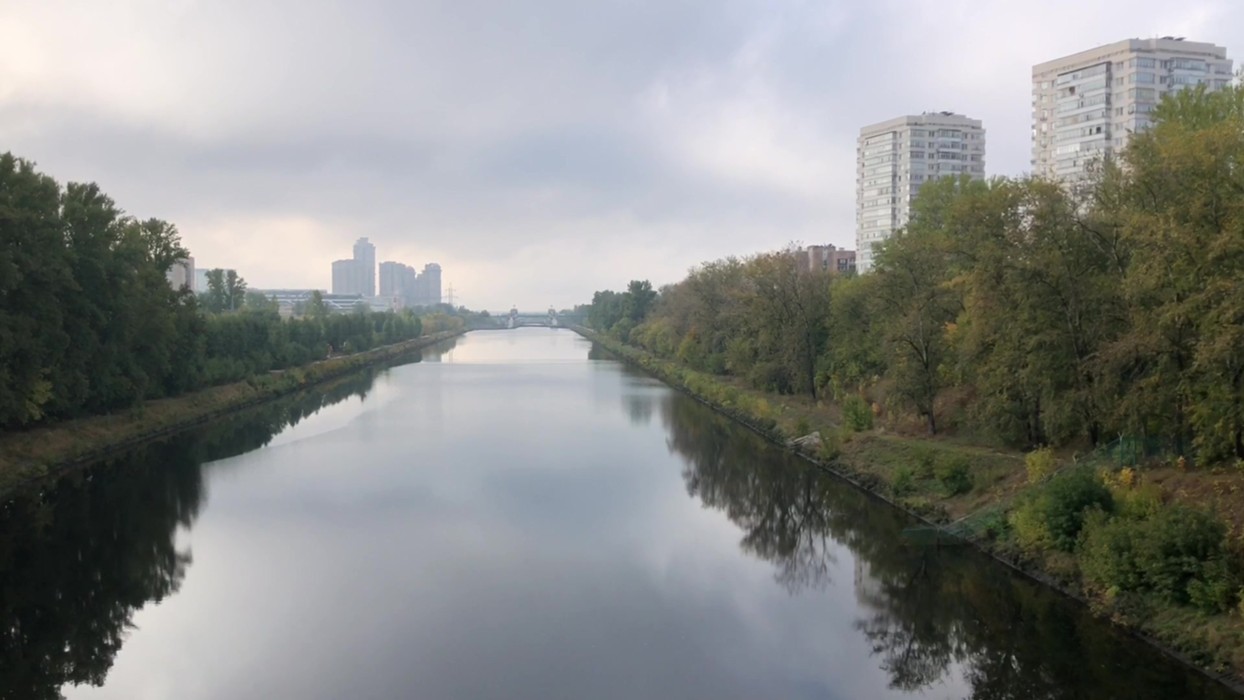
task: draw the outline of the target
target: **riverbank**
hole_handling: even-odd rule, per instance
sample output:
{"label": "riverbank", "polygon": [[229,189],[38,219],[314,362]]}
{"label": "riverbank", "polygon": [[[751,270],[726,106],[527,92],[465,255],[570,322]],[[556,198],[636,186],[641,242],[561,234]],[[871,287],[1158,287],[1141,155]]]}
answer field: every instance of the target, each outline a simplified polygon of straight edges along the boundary
{"label": "riverbank", "polygon": [[61,473],[150,441],[165,437],[242,409],[251,407],[375,365],[394,360],[434,344],[460,335],[465,331],[446,331],[362,352],[329,358],[301,367],[254,377],[244,381],[212,387],[175,397],[148,401],[125,412],[80,418],[30,430],[0,435],[0,503],[16,489],[32,481]]}
{"label": "riverbank", "polygon": [[[1100,598],[1087,593],[1073,556],[1053,548],[1043,551],[1018,547],[1010,522],[1015,510],[1046,483],[1030,479],[1024,453],[951,438],[901,435],[871,428],[871,418],[846,419],[839,407],[818,405],[807,399],[757,391],[723,377],[701,373],[582,327],[570,326],[575,332],[725,415],[922,520],[931,527],[918,535],[934,542],[955,541],[967,542],[999,561],[1078,600],[1148,642],[1240,692],[1244,692],[1244,609],[1210,615],[1185,606],[1159,603],[1148,597],[1128,598],[1128,604],[1104,605]],[[1216,504],[1232,497],[1244,482],[1240,474],[1212,473],[1192,475],[1173,468],[1146,470],[1147,486],[1157,490],[1159,502],[1202,504],[1206,494],[1217,494]],[[1231,537],[1240,537],[1235,522],[1239,510],[1226,508]],[[851,429],[851,422],[867,423],[867,429]]]}

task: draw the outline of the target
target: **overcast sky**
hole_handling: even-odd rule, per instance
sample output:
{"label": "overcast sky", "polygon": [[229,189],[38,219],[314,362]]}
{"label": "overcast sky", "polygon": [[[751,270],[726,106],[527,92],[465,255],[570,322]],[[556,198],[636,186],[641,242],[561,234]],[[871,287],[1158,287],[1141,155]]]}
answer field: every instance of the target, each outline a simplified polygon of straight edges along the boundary
{"label": "overcast sky", "polygon": [[255,287],[328,287],[332,260],[349,256],[354,238],[367,235],[377,246],[377,260],[441,263],[460,303],[488,309],[566,307],[635,277],[673,283],[697,262],[777,248],[794,241],[854,247],[854,151],[860,126],[903,114],[950,109],[985,121],[989,175],[1019,175],[1028,169],[1031,65],[1121,38],[1176,35],[1225,45],[1238,64],[1244,44],[1244,1],[1184,0],[997,2],[954,0],[787,1],[393,0],[0,0],[0,148],[33,160],[56,179],[97,181],[128,213],[174,221],[200,267],[235,267]]}

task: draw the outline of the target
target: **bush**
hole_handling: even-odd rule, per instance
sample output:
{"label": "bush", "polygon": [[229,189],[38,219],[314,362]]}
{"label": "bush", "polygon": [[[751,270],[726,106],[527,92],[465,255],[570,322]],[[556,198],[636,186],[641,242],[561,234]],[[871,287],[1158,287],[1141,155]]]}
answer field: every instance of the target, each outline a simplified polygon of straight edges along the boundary
{"label": "bush", "polygon": [[969,465],[964,457],[948,455],[939,460],[935,467],[934,472],[946,495],[951,497],[970,492],[973,486]]}
{"label": "bush", "polygon": [[865,399],[857,394],[852,394],[844,400],[842,408],[844,424],[853,431],[860,432],[873,429],[873,415],[870,407]]}
{"label": "bush", "polygon": [[930,479],[934,477],[934,467],[936,460],[936,453],[930,448],[921,446],[914,450],[915,473],[917,478],[922,479]]}
{"label": "bush", "polygon": [[1238,575],[1229,564],[1225,525],[1209,512],[1181,505],[1171,505],[1144,519],[1117,517],[1109,520],[1103,515],[1093,518],[1085,528],[1079,557],[1081,569],[1087,583],[1101,591],[1152,592],[1168,602],[1192,606],[1208,612],[1226,611],[1234,604],[1240,583]]}
{"label": "bush", "polygon": [[1115,491],[1116,511],[1120,516],[1136,519],[1142,519],[1152,516],[1161,510],[1163,506],[1163,497],[1161,489],[1157,485],[1147,484],[1131,489],[1120,489]]}
{"label": "bush", "polygon": [[1056,462],[1052,450],[1047,447],[1042,447],[1028,453],[1025,457],[1025,464],[1029,484],[1036,484],[1055,472]]}
{"label": "bush", "polygon": [[790,382],[789,373],[782,363],[774,361],[757,361],[747,373],[747,378],[752,387],[761,390],[781,394],[790,394],[794,393]]}
{"label": "bush", "polygon": [[832,428],[827,428],[821,431],[822,441],[818,456],[822,461],[831,461],[839,457],[841,453],[843,441],[840,432]]}
{"label": "bush", "polygon": [[914,470],[908,466],[900,466],[895,473],[892,485],[892,491],[894,496],[900,498],[910,494],[915,491],[915,477]]}
{"label": "bush", "polygon": [[1074,549],[1088,511],[1097,508],[1109,512],[1114,508],[1112,494],[1090,469],[1080,467],[1060,474],[1036,489],[1029,497],[1010,517],[1021,545],[1030,549],[1050,547],[1069,552]]}
{"label": "bush", "polygon": [[800,417],[795,426],[795,431],[798,436],[802,436],[809,435],[812,431],[810,423],[806,417]]}

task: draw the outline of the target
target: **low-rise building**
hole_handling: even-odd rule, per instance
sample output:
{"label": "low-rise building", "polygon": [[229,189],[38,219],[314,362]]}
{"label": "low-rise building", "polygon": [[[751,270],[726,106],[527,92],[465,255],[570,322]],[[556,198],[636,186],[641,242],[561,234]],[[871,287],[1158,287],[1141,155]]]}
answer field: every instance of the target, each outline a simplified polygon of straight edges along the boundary
{"label": "low-rise building", "polygon": [[843,274],[855,272],[856,254],[854,250],[841,249],[831,244],[824,245],[811,245],[799,250],[801,264],[806,265],[809,270],[826,270],[833,274]]}

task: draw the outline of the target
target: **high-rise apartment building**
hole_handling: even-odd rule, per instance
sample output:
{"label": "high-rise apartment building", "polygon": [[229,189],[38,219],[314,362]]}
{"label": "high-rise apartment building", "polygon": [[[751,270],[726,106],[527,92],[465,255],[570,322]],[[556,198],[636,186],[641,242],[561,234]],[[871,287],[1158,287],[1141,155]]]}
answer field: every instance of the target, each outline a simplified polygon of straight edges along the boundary
{"label": "high-rise apartment building", "polygon": [[441,266],[436,263],[427,263],[419,275],[416,284],[418,291],[415,304],[422,305],[433,305],[440,304],[442,300]]}
{"label": "high-rise apartment building", "polygon": [[364,269],[355,259],[343,259],[332,262],[332,293],[342,295],[363,295],[364,281]]}
{"label": "high-rise apartment building", "polygon": [[375,246],[369,242],[368,237],[358,238],[353,247],[353,257],[362,269],[362,287],[355,293],[360,293],[367,297],[372,297],[376,295],[376,263]]}
{"label": "high-rise apartment building", "polygon": [[334,261],[332,265],[332,290],[333,294],[358,295],[367,298],[376,297],[376,274],[375,247],[366,237],[357,239],[353,247],[353,258]]}
{"label": "high-rise apartment building", "polygon": [[389,300],[397,300],[400,306],[415,305],[418,292],[418,275],[414,267],[393,261],[387,261],[379,263],[379,296]]}
{"label": "high-rise apartment building", "polygon": [[1181,36],[1146,39],[1127,39],[1033,66],[1032,73],[1032,166],[1034,174],[1073,182],[1087,174],[1091,164],[1123,150],[1131,134],[1141,132],[1150,126],[1149,114],[1164,94],[1201,84],[1211,91],[1225,87],[1232,78],[1232,61],[1226,58],[1226,48],[1212,44],[1186,41]]}
{"label": "high-rise apartment building", "polygon": [[903,116],[861,128],[857,150],[856,266],[860,274],[869,271],[873,263],[873,248],[906,224],[910,216],[911,203],[924,183],[941,177],[966,175],[977,179],[984,178],[985,148],[985,132],[980,121],[950,112],[927,112],[920,115]]}
{"label": "high-rise apartment building", "polygon": [[194,257],[188,256],[187,257],[177,261],[166,272],[166,278],[171,287],[176,290],[180,290],[184,288],[188,289],[192,292],[196,291],[196,273]]}

